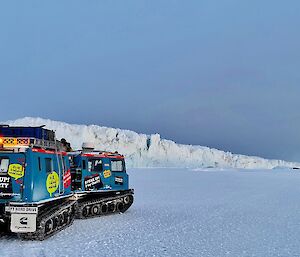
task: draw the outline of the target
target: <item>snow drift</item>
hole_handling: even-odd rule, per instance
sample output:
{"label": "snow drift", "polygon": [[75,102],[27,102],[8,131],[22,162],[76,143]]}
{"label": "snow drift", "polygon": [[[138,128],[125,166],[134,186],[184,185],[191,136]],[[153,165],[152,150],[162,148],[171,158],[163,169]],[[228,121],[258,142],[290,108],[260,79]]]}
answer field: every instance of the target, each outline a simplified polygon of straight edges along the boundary
{"label": "snow drift", "polygon": [[128,167],[186,167],[190,168],[211,167],[232,168],[263,169],[271,169],[277,167],[299,167],[300,164],[288,162],[280,160],[269,160],[258,157],[253,157],[235,154],[205,147],[199,146],[177,144],[173,141],[162,139],[159,134],[148,135],[136,133],[132,131],[113,128],[103,127],[95,125],[78,125],[38,118],[25,117],[25,118],[4,122],[12,126],[35,126],[46,125],[47,128],[56,131],[57,138],[64,138],[71,143],[73,149],[81,149],[82,142],[94,142],[96,149],[111,151],[117,151],[125,155]]}

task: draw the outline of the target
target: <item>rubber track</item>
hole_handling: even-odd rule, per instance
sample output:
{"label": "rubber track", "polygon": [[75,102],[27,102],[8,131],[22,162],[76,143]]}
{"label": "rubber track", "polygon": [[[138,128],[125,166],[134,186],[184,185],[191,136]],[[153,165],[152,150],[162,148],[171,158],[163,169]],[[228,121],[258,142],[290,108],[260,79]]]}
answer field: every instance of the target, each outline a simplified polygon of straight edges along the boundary
{"label": "rubber track", "polygon": [[[72,201],[68,203],[63,205],[58,208],[50,210],[37,217],[37,229],[35,232],[31,233],[18,233],[18,237],[19,237],[24,240],[43,240],[49,237],[70,226],[73,222],[75,218],[76,202]],[[70,209],[68,208],[72,208],[71,213],[69,217],[69,221],[61,226],[57,226],[54,230],[51,231],[51,233],[45,234],[45,226],[47,221],[64,212],[64,211]]]}
{"label": "rubber track", "polygon": [[[84,208],[89,206],[91,208],[93,205],[98,204],[102,205],[103,204],[108,203],[108,204],[113,201],[122,202],[124,205],[124,207],[122,211],[121,212],[123,213],[132,205],[133,201],[133,195],[132,193],[128,193],[126,194],[120,195],[112,197],[107,198],[107,197],[100,198],[92,200],[86,201],[84,201],[78,204],[78,207],[76,211],[76,218],[79,219],[85,219],[97,217],[106,215],[118,212],[120,212],[116,210],[114,211],[108,211],[105,213],[101,213],[96,215],[92,215],[84,216],[82,212],[83,212]],[[123,198],[127,196],[130,196],[132,200],[127,204],[126,205],[123,201]]]}

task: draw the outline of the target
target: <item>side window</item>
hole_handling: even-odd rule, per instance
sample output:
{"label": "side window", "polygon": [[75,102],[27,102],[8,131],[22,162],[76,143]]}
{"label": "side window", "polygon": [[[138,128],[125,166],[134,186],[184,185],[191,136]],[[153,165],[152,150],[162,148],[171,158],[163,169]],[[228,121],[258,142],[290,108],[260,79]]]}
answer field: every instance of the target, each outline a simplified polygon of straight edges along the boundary
{"label": "side window", "polygon": [[0,172],[6,172],[8,171],[9,163],[9,158],[5,157],[1,157],[0,160]]}
{"label": "side window", "polygon": [[94,172],[102,172],[103,170],[102,160],[100,159],[92,159],[88,161],[88,170]]}
{"label": "side window", "polygon": [[82,169],[86,169],[86,161],[84,160],[82,160]]}
{"label": "side window", "polygon": [[123,172],[124,168],[124,162],[121,160],[111,160],[111,171],[114,172]]}
{"label": "side window", "polygon": [[53,166],[52,159],[50,158],[45,158],[45,165],[46,171],[47,173],[51,173],[53,170]]}
{"label": "side window", "polygon": [[41,159],[42,158],[38,157],[38,170],[41,171],[42,170],[41,163]]}
{"label": "side window", "polygon": [[66,169],[70,168],[70,163],[68,157],[64,157],[65,170],[68,170]]}
{"label": "side window", "polygon": [[66,171],[67,169],[67,161],[66,157],[62,157],[63,166],[63,170]]}
{"label": "side window", "polygon": [[100,160],[94,160],[94,171],[98,171],[99,172],[103,171],[102,162],[101,158]]}

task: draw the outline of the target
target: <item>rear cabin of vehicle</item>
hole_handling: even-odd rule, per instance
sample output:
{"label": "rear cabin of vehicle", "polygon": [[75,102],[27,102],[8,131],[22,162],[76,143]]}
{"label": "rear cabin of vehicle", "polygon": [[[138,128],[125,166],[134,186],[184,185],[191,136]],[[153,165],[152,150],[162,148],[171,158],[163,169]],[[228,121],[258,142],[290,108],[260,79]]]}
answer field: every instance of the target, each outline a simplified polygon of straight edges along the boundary
{"label": "rear cabin of vehicle", "polygon": [[61,151],[60,144],[55,138],[54,132],[40,127],[18,127],[0,126],[0,223],[21,236],[35,233],[34,237],[42,238],[46,235],[50,235],[62,229],[66,226],[71,224],[74,218],[74,207],[75,201],[71,199],[72,194],[71,189],[70,163],[66,152]]}

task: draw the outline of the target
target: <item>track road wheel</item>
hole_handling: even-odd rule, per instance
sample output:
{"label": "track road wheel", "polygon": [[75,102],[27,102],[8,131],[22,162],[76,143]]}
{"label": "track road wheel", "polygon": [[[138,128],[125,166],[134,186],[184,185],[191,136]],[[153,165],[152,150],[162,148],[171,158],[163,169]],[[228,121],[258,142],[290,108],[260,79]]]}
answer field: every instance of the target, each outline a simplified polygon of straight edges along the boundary
{"label": "track road wheel", "polygon": [[112,213],[116,211],[116,206],[115,202],[112,202],[108,204],[109,213],[110,212]]}
{"label": "track road wheel", "polygon": [[54,224],[53,219],[49,219],[46,223],[45,226],[45,233],[48,234],[53,230]]}
{"label": "track road wheel", "polygon": [[102,214],[106,214],[108,211],[108,205],[105,203],[101,205],[101,212]]}
{"label": "track road wheel", "polygon": [[130,201],[130,197],[128,195],[123,198],[125,199],[123,199],[125,204],[128,204]]}
{"label": "track road wheel", "polygon": [[89,206],[85,206],[82,210],[82,216],[85,217],[85,218],[89,216],[89,211],[90,207]]}
{"label": "track road wheel", "polygon": [[64,221],[64,223],[68,224],[70,219],[69,213],[67,210],[62,213]]}
{"label": "track road wheel", "polygon": [[59,226],[63,226],[64,222],[64,218],[63,213],[62,213],[58,215],[58,224]]}
{"label": "track road wheel", "polygon": [[101,210],[100,204],[94,204],[91,208],[91,214],[95,216],[96,216],[100,214]]}
{"label": "track road wheel", "polygon": [[118,212],[122,212],[124,209],[124,204],[122,202],[118,202],[116,208]]}

